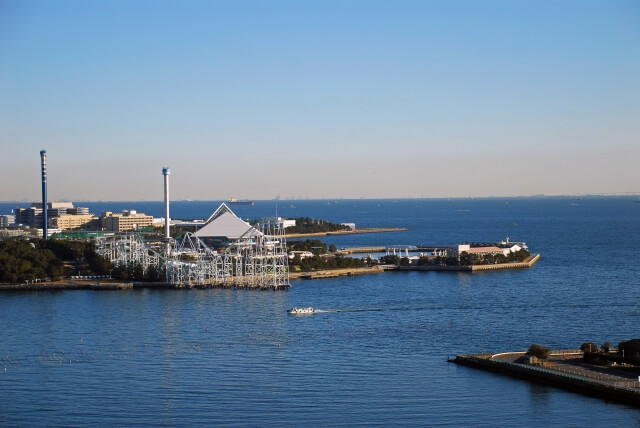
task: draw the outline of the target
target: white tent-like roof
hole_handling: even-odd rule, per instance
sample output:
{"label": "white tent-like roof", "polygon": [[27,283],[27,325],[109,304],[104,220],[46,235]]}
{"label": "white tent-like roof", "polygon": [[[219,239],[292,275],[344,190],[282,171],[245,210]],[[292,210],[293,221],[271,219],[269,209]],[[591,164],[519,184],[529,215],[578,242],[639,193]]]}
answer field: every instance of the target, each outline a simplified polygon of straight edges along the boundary
{"label": "white tent-like roof", "polygon": [[225,203],[222,203],[218,209],[209,217],[204,226],[195,233],[195,236],[199,238],[218,237],[224,237],[230,240],[247,239],[263,235],[260,231],[255,228],[235,215]]}

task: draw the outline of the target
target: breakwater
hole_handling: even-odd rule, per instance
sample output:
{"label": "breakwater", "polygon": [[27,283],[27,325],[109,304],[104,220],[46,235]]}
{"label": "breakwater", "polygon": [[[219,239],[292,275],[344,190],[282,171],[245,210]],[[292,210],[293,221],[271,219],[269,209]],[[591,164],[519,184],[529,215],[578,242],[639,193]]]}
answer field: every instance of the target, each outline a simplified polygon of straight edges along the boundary
{"label": "breakwater", "polygon": [[328,270],[324,270],[309,272],[293,272],[289,274],[290,279],[319,279],[332,278],[365,274],[376,273],[380,273],[386,270],[393,270],[386,266],[374,266],[370,267],[351,268]]}
{"label": "breakwater", "polygon": [[[90,289],[95,290],[120,290],[136,288],[134,282],[124,282],[102,281],[99,282],[79,281],[68,280],[70,281],[43,282],[19,284],[0,284],[0,291],[44,291],[49,290],[53,291],[60,290],[86,290]],[[157,287],[157,283],[148,283],[153,284]]]}
{"label": "breakwater", "polygon": [[325,236],[352,235],[363,234],[407,231],[407,228],[397,227],[390,227],[386,228],[363,228],[352,230],[330,231],[323,232],[301,233],[287,233],[285,237],[288,238],[316,237]]}
{"label": "breakwater", "polygon": [[[640,407],[640,383],[629,375],[624,376],[614,370],[599,366],[593,366],[582,364],[582,358],[569,358],[567,352],[555,352],[551,354],[550,361],[546,366],[541,367],[518,363],[507,359],[500,359],[500,356],[523,356],[525,352],[497,354],[457,355],[452,361],[458,364],[508,375],[519,378],[545,383],[583,394],[620,402]],[[573,355],[582,355],[578,350]]]}
{"label": "breakwater", "polygon": [[399,266],[397,270],[404,271],[428,271],[471,272],[494,271],[499,270],[520,269],[529,268],[539,261],[540,257],[540,254],[532,254],[525,262],[506,263],[502,263],[487,265],[463,265],[459,266],[437,265],[423,265],[419,266],[415,265],[405,266]]}

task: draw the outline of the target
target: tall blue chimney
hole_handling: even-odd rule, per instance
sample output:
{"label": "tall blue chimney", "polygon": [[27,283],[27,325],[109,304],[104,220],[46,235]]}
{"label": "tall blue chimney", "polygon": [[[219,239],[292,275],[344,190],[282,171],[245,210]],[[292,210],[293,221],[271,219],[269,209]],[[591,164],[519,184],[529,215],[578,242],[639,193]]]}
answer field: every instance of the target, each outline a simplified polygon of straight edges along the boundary
{"label": "tall blue chimney", "polygon": [[40,151],[41,161],[42,183],[42,196],[43,218],[43,239],[47,240],[48,236],[48,215],[47,192],[47,186],[46,163],[46,153],[45,149]]}

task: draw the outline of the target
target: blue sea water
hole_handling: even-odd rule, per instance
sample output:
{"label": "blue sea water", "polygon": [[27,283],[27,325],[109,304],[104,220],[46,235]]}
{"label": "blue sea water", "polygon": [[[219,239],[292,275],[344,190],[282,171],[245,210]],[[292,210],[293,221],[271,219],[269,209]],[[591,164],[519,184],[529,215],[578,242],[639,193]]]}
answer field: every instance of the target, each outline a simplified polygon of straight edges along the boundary
{"label": "blue sea water", "polygon": [[[161,290],[16,292],[0,294],[0,426],[70,425],[239,426],[402,426],[639,425],[640,409],[448,363],[446,357],[461,353],[526,350],[532,342],[555,348],[577,348],[583,341],[614,343],[640,336],[640,204],[632,197],[591,197],[579,198],[541,198],[418,200],[259,201],[253,206],[231,206],[244,219],[269,215],[320,218],[335,222],[353,222],[360,227],[407,227],[405,232],[328,237],[325,241],[341,246],[403,244],[446,245],[464,241],[497,241],[509,236],[512,241],[526,241],[532,251],[541,253],[541,260],[532,269],[477,274],[400,272],[313,281],[295,280],[288,292],[237,290]],[[172,218],[206,218],[218,207],[218,202],[172,202]],[[131,209],[161,217],[162,202],[78,203],[95,211]],[[293,318],[285,310],[294,306],[312,306],[322,311],[311,316]],[[0,204],[2,213],[16,204]]]}

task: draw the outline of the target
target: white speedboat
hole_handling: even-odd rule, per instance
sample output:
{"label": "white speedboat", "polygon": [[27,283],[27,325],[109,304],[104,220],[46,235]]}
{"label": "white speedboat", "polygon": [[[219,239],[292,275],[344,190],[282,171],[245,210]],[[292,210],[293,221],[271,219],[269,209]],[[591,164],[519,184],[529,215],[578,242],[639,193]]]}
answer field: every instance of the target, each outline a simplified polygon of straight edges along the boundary
{"label": "white speedboat", "polygon": [[314,308],[310,307],[302,308],[293,307],[295,308],[290,309],[287,311],[289,314],[296,315],[309,315],[314,313]]}

